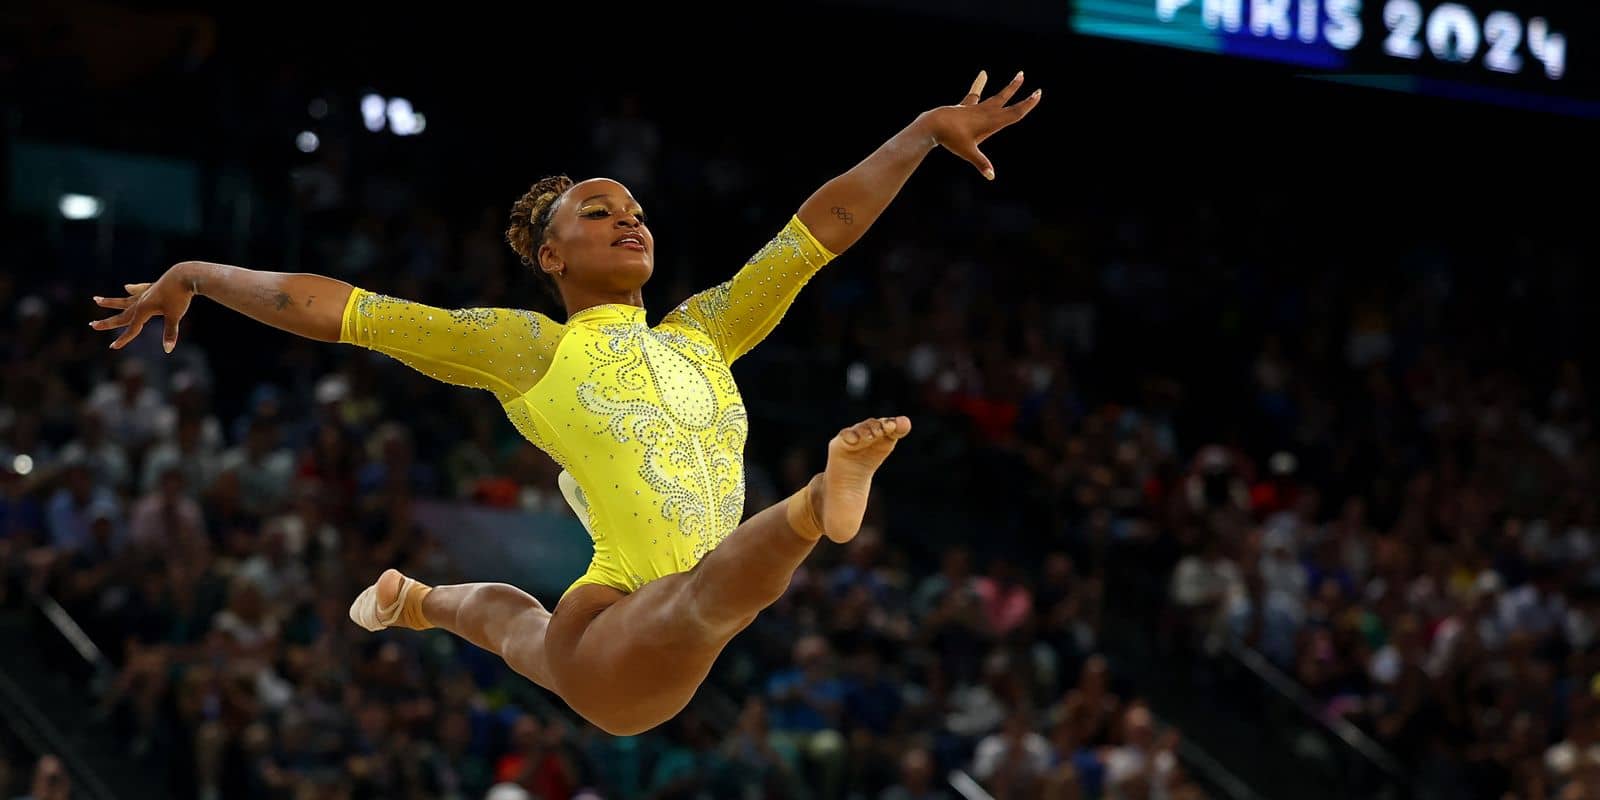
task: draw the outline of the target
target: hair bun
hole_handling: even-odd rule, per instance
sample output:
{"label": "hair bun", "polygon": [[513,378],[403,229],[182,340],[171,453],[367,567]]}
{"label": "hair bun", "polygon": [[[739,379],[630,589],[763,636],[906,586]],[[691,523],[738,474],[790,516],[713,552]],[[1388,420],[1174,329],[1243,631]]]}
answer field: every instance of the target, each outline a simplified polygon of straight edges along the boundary
{"label": "hair bun", "polygon": [[537,252],[547,236],[549,221],[549,213],[555,202],[575,182],[565,175],[555,175],[541,178],[513,205],[510,216],[510,224],[505,235],[507,242],[525,266],[533,267],[541,276],[546,287],[559,302],[561,298],[553,279],[537,268]]}

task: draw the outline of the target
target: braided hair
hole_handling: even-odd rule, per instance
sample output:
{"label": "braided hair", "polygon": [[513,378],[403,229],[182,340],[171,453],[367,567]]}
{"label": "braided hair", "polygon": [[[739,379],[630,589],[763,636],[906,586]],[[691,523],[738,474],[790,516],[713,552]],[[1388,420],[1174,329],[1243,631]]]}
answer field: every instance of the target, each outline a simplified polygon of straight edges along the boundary
{"label": "braided hair", "polygon": [[506,239],[523,264],[532,268],[542,284],[560,307],[564,303],[555,276],[539,268],[538,253],[547,236],[557,199],[576,182],[564,174],[540,178],[512,207],[510,225],[506,232]]}

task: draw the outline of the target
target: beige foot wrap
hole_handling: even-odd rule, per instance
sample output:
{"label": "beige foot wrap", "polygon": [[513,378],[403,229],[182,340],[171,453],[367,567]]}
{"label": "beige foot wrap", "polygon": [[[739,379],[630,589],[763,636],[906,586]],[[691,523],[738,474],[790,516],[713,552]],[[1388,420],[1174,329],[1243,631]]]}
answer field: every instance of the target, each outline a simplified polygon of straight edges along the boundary
{"label": "beige foot wrap", "polygon": [[785,509],[788,524],[798,534],[805,538],[814,540],[819,539],[824,535],[818,511],[813,505],[812,499],[811,484],[809,483],[786,500]]}
{"label": "beige foot wrap", "polygon": [[354,622],[367,630],[375,632],[390,627],[401,627],[417,630],[424,630],[435,627],[426,620],[422,610],[423,600],[433,588],[408,577],[403,577],[398,601],[391,606],[379,606],[377,600],[377,582],[365,589],[350,606],[349,615]]}

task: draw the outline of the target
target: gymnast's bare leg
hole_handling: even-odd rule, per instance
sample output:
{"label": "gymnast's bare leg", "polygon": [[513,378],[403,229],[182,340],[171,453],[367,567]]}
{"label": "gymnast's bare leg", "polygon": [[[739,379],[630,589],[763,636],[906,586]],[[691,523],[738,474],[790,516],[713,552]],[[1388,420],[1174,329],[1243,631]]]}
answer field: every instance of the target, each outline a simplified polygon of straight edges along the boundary
{"label": "gymnast's bare leg", "polygon": [[855,537],[864,514],[873,474],[912,425],[904,416],[866,420],[843,430],[829,442],[827,468],[793,496],[749,518],[691,570],[656,580],[630,594],[588,583],[569,591],[552,614],[528,594],[506,584],[478,583],[429,588],[393,570],[386,571],[370,591],[384,625],[415,628],[440,627],[502,657],[513,670],[557,694],[589,721],[612,734],[632,736],[672,718],[687,704],[726,644],[785,591],[793,574],[822,536],[843,543]]}

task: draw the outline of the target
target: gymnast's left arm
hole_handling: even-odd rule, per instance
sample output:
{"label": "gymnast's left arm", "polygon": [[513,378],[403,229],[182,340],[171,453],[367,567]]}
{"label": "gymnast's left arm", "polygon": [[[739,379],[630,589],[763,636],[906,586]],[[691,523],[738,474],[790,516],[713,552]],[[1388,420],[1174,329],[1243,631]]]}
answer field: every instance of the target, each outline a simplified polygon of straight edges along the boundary
{"label": "gymnast's left arm", "polygon": [[800,207],[797,217],[824,248],[838,255],[857,242],[903,187],[907,179],[932,149],[940,145],[973,165],[989,180],[996,176],[992,165],[979,147],[989,136],[1025,117],[1038,103],[1042,93],[1037,90],[1018,103],[1006,105],[1022,85],[1024,74],[1019,71],[1010,83],[988,99],[981,99],[987,76],[981,71],[965,98],[956,105],[938,107],[925,112],[853,168],[823,185]]}
{"label": "gymnast's left arm", "polygon": [[850,170],[828,182],[809,197],[785,227],[730,280],[688,299],[664,319],[662,324],[687,324],[708,334],[729,364],[755,346],[774,328],[806,282],[824,265],[855,243],[889,203],[930,150],[940,145],[966,160],[992,180],[993,168],[977,146],[989,136],[1021,119],[1039,102],[1039,91],[1012,105],[1005,105],[1021,85],[1023,75],[1019,72],[1014,80],[988,100],[980,99],[987,75],[981,73],[961,103],[929,110]]}

